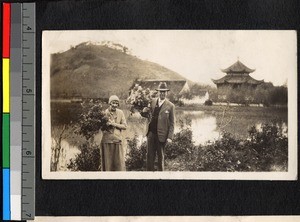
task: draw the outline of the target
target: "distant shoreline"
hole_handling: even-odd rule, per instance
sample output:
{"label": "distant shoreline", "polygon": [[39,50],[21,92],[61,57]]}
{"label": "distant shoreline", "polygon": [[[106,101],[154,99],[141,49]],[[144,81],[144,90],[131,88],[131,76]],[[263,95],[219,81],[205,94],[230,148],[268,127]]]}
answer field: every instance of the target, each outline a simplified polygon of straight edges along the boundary
{"label": "distant shoreline", "polygon": [[[213,110],[217,107],[225,107],[227,106],[231,108],[237,107],[252,108],[271,108],[288,109],[288,105],[274,105],[264,106],[261,104],[248,104],[248,105],[232,103],[215,103],[213,104],[214,105],[208,106],[201,104],[192,104],[180,106],[176,106],[176,109],[183,110],[195,110],[193,109],[202,110]],[[86,99],[51,99],[51,103],[80,103],[84,101]],[[121,104],[123,104],[122,101]],[[125,102],[124,105],[126,105]]]}
{"label": "distant shoreline", "polygon": [[176,109],[185,109],[183,110],[189,109],[187,110],[196,109],[202,109],[206,110],[213,109],[217,107],[228,107],[232,108],[236,107],[237,108],[241,107],[246,108],[261,108],[259,109],[266,108],[286,108],[287,110],[288,106],[286,105],[276,105],[264,106],[257,104],[250,104],[246,105],[242,104],[233,104],[229,103],[228,105],[224,103],[225,104],[217,103],[219,104],[214,104],[210,106],[197,104],[193,105],[190,105],[176,106]]}

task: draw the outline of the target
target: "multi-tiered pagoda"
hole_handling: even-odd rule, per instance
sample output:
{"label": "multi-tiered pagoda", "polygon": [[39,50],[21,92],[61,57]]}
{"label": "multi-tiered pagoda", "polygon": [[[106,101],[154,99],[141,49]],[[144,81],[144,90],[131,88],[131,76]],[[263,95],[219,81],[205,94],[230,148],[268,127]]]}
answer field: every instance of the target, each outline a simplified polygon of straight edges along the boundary
{"label": "multi-tiered pagoda", "polygon": [[214,80],[213,78],[212,80],[217,86],[218,89],[234,89],[244,87],[250,88],[251,87],[256,89],[257,85],[261,84],[265,81],[261,80],[257,80],[251,77],[249,74],[255,71],[255,69],[251,69],[246,66],[241,62],[238,59],[238,61],[229,67],[221,70],[222,72],[226,73],[226,75],[220,79]]}

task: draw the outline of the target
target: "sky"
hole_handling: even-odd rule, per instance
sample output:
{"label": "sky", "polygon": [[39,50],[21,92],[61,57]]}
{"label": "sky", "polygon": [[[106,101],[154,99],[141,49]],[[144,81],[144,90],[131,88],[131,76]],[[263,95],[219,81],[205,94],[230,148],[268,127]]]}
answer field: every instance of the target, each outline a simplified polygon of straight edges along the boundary
{"label": "sky", "polygon": [[273,83],[275,85],[282,85],[288,82],[289,78],[297,76],[297,40],[295,31],[265,30],[250,30],[246,31],[228,30],[86,30],[82,31],[43,31],[42,50],[46,50],[49,54],[65,51],[83,42],[90,41],[94,43],[99,43],[103,41],[109,41],[121,44],[129,48],[132,54],[141,59],[157,63],[178,73],[188,79],[201,84],[205,84],[214,85],[211,79],[218,79],[226,75],[220,70],[227,68],[238,60],[250,68],[256,70],[250,75],[255,79]]}

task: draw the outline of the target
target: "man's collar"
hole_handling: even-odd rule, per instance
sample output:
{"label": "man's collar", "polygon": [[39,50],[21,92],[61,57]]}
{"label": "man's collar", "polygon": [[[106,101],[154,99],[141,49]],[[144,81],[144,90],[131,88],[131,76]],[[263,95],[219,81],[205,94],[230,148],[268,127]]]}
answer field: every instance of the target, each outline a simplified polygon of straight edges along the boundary
{"label": "man's collar", "polygon": [[158,102],[161,103],[162,103],[167,99],[162,100],[159,98],[158,97]]}

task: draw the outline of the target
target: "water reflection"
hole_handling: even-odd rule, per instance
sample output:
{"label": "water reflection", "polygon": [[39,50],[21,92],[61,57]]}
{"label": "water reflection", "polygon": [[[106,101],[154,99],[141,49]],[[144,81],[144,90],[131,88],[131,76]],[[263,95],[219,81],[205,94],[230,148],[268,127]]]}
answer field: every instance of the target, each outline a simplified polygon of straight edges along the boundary
{"label": "water reflection", "polygon": [[[288,135],[288,127],[286,123],[284,122],[283,121],[282,125],[281,125],[277,123],[277,126],[280,127],[281,127],[282,133],[283,135],[287,137]],[[262,122],[258,122],[260,123],[255,124],[255,127],[257,131],[261,132],[262,130],[263,123]]]}
{"label": "water reflection", "polygon": [[[204,144],[210,141],[212,141],[218,138],[219,137],[219,133],[217,130],[217,120],[215,116],[205,114],[203,111],[181,111],[177,112],[177,119],[185,119],[187,118],[191,120],[191,129],[193,133],[193,140],[195,143],[195,145]],[[180,124],[177,123],[175,129],[175,133],[180,131]]]}
{"label": "water reflection", "polygon": [[[67,140],[62,140],[61,143],[61,149],[59,157],[58,165],[57,166],[59,171],[67,171],[67,165],[69,164],[71,159],[75,159],[76,155],[80,154],[82,152],[77,148],[79,147],[70,145]],[[57,147],[56,141],[52,138],[52,147]],[[54,161],[54,153],[52,150],[51,162],[53,163]]]}
{"label": "water reflection", "polygon": [[[193,140],[195,143],[195,145],[204,144],[207,142],[217,139],[219,136],[217,129],[217,120],[215,116],[209,115],[202,111],[176,111],[176,122],[174,132],[176,133],[180,131],[180,120],[185,124],[187,119],[191,121],[191,129],[193,133]],[[128,127],[126,131],[124,131],[124,138],[128,138],[128,139],[132,138],[136,136],[138,140],[138,145],[140,145],[146,141],[145,130],[145,125],[147,124],[144,118],[142,118],[139,116],[130,116],[127,121],[128,123]]]}

